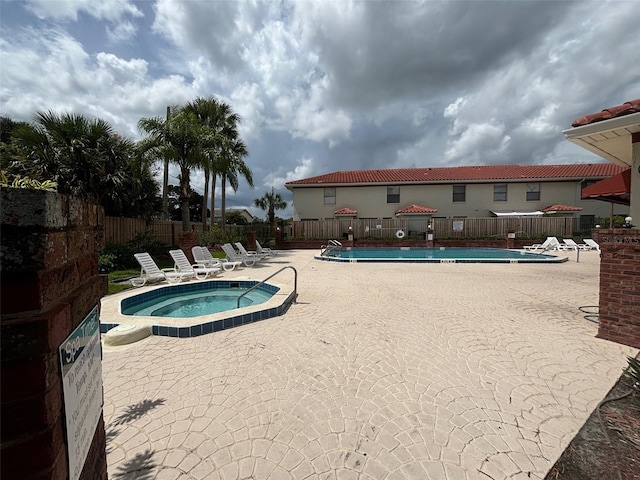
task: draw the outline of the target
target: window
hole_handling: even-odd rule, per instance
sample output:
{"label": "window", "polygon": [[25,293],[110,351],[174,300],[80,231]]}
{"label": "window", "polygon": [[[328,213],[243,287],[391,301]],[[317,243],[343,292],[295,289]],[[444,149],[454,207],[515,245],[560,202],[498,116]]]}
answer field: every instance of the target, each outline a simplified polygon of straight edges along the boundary
{"label": "window", "polygon": [[465,202],[466,200],[466,185],[453,185],[453,202]]}
{"label": "window", "polygon": [[529,201],[539,201],[540,199],[540,184],[538,183],[529,183],[531,184],[527,184],[526,195],[526,200]]}
{"label": "window", "polygon": [[387,187],[387,203],[400,203],[400,188],[399,186],[396,186],[392,187]]}
{"label": "window", "polygon": [[334,187],[327,187],[329,188],[324,188],[324,204],[327,205],[335,205],[336,203],[336,188]]}
{"label": "window", "polygon": [[494,184],[494,195],[493,193],[494,199],[493,197],[494,202],[506,202],[507,200],[507,185],[508,184],[505,183],[501,184]]}

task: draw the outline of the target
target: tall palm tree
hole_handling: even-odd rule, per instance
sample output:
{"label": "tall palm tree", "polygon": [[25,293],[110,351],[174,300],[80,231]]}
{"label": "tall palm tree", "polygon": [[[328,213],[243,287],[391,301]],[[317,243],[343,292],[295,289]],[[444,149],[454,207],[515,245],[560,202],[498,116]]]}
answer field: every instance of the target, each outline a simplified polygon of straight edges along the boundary
{"label": "tall palm tree", "polygon": [[225,211],[226,209],[226,184],[227,180],[235,193],[239,189],[239,174],[245,179],[249,186],[254,187],[252,170],[246,164],[242,158],[248,155],[246,145],[238,138],[234,138],[224,144],[220,154],[219,173],[221,180],[221,216],[222,228],[225,229],[226,219]]}
{"label": "tall palm tree", "polygon": [[288,205],[279,193],[275,193],[273,186],[271,192],[266,194],[262,197],[254,200],[254,204],[256,207],[267,211],[267,213],[270,229],[273,231],[275,220],[275,211],[286,209]]}
{"label": "tall palm tree", "polygon": [[183,231],[190,231],[189,202],[191,194],[190,177],[191,169],[196,168],[202,165],[206,149],[215,146],[214,139],[210,132],[202,126],[195,115],[182,109],[175,109],[171,112],[169,122],[160,117],[139,119],[138,127],[149,135],[139,143],[141,151],[159,158],[165,155],[180,168],[179,178],[181,214]]}
{"label": "tall palm tree", "polygon": [[215,139],[216,146],[208,149],[204,152],[202,165],[204,172],[205,179],[203,199],[203,229],[207,229],[207,219],[206,215],[208,199],[209,186],[211,183],[211,225],[213,223],[215,204],[215,189],[216,179],[220,171],[220,155],[224,147],[229,141],[237,136],[237,127],[240,117],[234,113],[229,105],[213,97],[203,98],[199,97],[184,107],[185,111],[193,113],[198,119],[201,125],[210,130],[209,134]]}

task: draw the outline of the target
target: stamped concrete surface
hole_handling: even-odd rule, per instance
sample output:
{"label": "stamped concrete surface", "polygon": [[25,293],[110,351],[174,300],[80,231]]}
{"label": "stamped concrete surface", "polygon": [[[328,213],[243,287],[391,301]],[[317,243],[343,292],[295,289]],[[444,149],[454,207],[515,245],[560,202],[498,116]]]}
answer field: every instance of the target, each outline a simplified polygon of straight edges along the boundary
{"label": "stamped concrete surface", "polygon": [[[636,350],[596,338],[597,325],[584,319],[578,307],[598,304],[598,252],[581,252],[578,264],[575,252],[563,253],[571,260],[561,264],[343,264],[313,260],[314,251],[287,251],[261,267],[226,273],[223,277],[248,276],[261,280],[287,264],[298,269],[298,302],[283,316],[191,339],[150,337],[129,346],[105,348],[103,367],[109,477],[115,479],[383,479],[485,480],[542,478],[627,365],[625,355],[636,355]],[[294,282],[290,268],[277,276],[279,282]]]}

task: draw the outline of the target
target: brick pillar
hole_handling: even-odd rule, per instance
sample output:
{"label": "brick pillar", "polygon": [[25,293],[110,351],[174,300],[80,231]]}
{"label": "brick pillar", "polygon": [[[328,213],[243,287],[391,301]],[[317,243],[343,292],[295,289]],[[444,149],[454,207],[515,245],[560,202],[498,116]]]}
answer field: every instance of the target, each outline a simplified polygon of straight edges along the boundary
{"label": "brick pillar", "polygon": [[[21,189],[1,188],[1,238],[2,263],[0,267],[1,293],[0,313],[1,363],[1,478],[5,480],[66,480],[69,474],[65,433],[64,400],[58,348],[99,302],[100,298],[107,292],[107,276],[98,276],[98,251],[104,247],[104,216],[102,208],[51,192]],[[80,480],[107,480],[105,431],[101,414],[80,476]]]}
{"label": "brick pillar", "polygon": [[247,231],[246,234],[246,249],[250,251],[255,251],[256,249],[256,232],[254,231]]}
{"label": "brick pillar", "polygon": [[429,248],[434,248],[434,232],[432,228],[428,228],[426,232],[426,246]]}
{"label": "brick pillar", "polygon": [[179,248],[183,250],[185,254],[191,263],[196,263],[193,257],[192,252],[192,247],[198,245],[198,234],[196,231],[192,230],[193,231],[181,232],[177,234]]}
{"label": "brick pillar", "polygon": [[515,247],[515,232],[512,230],[508,231],[507,231],[505,236],[506,242],[506,249],[514,249]]}
{"label": "brick pillar", "polygon": [[601,249],[599,303],[599,322],[598,337],[640,349],[640,229],[636,228],[625,229],[594,229],[592,233],[594,240],[599,243]]}

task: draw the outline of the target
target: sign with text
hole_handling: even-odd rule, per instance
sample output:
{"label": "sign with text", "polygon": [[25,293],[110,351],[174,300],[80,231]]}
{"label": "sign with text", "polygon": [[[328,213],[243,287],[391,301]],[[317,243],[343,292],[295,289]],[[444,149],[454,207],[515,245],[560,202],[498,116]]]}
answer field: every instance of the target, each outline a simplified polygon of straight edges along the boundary
{"label": "sign with text", "polygon": [[464,230],[464,220],[454,220],[452,223],[452,227],[453,231],[458,232],[460,232]]}
{"label": "sign with text", "polygon": [[101,349],[98,310],[97,305],[63,343],[59,348],[63,385],[64,405],[66,424],[69,470],[69,480],[78,480],[86,460],[103,407],[103,397],[101,363]]}

